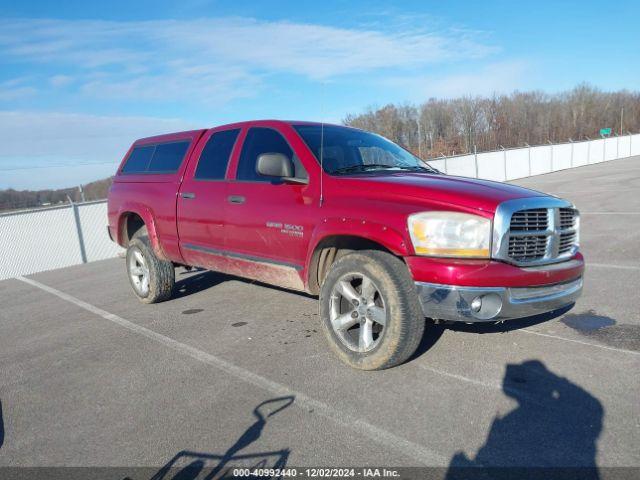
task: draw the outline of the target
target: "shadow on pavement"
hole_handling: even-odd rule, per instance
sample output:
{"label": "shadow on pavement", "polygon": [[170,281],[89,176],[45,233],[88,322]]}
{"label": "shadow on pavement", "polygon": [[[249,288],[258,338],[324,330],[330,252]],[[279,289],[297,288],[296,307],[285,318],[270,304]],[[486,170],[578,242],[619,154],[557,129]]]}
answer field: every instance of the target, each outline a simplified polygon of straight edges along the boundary
{"label": "shadow on pavement", "polygon": [[596,462],[597,440],[601,432],[604,409],[600,401],[584,389],[564,378],[553,374],[540,360],[531,360],[518,364],[508,364],[503,378],[503,392],[518,402],[517,407],[504,416],[495,416],[484,444],[473,458],[469,458],[464,452],[457,452],[451,459],[446,480],[470,479],[547,478],[594,480],[600,478]]}
{"label": "shadow on pavement", "polygon": [[[194,294],[199,292],[216,286],[227,281],[236,281],[260,286],[283,292],[289,293],[309,298],[318,298],[303,291],[297,291],[258,281],[217,272],[201,269],[193,269],[192,271],[176,272],[176,282],[172,298],[179,298]],[[190,274],[192,276],[185,276]]]}
{"label": "shadow on pavement", "polygon": [[468,324],[461,322],[444,322],[436,323],[430,319],[426,319],[427,323],[423,337],[415,353],[410,357],[409,361],[416,359],[425,353],[434,346],[446,330],[461,332],[484,334],[489,333],[501,333],[524,328],[552,320],[563,315],[571,309],[574,305],[571,305],[558,310],[539,315],[525,318],[505,321],[504,323],[481,322]]}
{"label": "shadow on pavement", "polygon": [[[231,277],[221,273],[204,270],[193,270],[188,272],[186,271],[176,275],[176,282],[174,287],[173,296],[174,299],[183,297],[203,291],[213,287],[230,279]],[[191,276],[180,278],[181,276],[187,274],[191,274]]]}
{"label": "shadow on pavement", "polygon": [[421,356],[434,346],[443,334],[445,329],[441,324],[435,324],[431,319],[426,319],[426,324],[423,336],[416,350],[408,360],[409,362]]}
{"label": "shadow on pavement", "polygon": [[559,317],[563,315],[572,309],[574,305],[572,304],[563,308],[542,314],[523,318],[504,321],[503,323],[481,322],[468,324],[461,322],[454,322],[442,324],[442,327],[449,330],[482,334],[487,333],[498,333],[511,331],[521,329],[549,321]]}
{"label": "shadow on pavement", "polygon": [[175,455],[172,459],[152,476],[150,480],[189,480],[200,479],[229,478],[231,468],[254,468],[281,469],[286,466],[290,452],[288,448],[279,450],[254,453],[242,452],[261,437],[266,426],[269,418],[289,407],[294,401],[294,396],[286,396],[271,399],[260,403],[253,411],[255,420],[225,452],[220,454],[199,452],[184,450]]}

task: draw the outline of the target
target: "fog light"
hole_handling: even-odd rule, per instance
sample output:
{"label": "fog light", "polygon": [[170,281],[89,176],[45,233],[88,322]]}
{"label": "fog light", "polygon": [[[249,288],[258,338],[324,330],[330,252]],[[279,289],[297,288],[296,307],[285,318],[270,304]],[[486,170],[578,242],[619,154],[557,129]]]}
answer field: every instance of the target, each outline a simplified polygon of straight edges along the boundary
{"label": "fog light", "polygon": [[489,293],[484,295],[479,295],[472,300],[470,305],[471,315],[480,320],[489,320],[495,318],[500,313],[502,306],[502,299],[497,293]]}
{"label": "fog light", "polygon": [[482,304],[482,298],[479,296],[474,298],[471,304],[471,310],[474,312],[478,312],[481,310]]}

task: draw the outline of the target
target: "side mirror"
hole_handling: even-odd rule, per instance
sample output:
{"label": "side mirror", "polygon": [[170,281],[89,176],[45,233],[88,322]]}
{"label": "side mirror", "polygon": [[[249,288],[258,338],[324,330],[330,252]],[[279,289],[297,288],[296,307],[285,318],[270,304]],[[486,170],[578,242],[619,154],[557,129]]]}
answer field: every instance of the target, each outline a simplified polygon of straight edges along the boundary
{"label": "side mirror", "polygon": [[281,177],[293,177],[293,169],[292,162],[284,155],[280,153],[264,153],[258,156],[256,167],[257,173],[264,176]]}

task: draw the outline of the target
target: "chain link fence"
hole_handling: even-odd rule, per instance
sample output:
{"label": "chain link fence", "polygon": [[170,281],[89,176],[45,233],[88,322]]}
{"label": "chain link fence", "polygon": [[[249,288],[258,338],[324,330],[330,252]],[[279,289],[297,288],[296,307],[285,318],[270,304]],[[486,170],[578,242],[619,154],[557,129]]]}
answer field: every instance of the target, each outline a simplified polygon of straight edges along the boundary
{"label": "chain link fence", "polygon": [[115,257],[122,249],[109,239],[106,229],[107,223],[107,202],[101,201],[69,204],[35,210],[29,210],[0,214],[0,280],[17,276]]}

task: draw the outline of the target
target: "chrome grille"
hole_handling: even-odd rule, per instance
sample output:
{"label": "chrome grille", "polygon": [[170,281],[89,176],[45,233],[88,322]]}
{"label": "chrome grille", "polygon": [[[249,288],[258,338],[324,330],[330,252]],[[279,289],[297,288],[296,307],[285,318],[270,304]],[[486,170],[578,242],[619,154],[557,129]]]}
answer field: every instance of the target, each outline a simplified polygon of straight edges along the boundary
{"label": "chrome grille", "polygon": [[572,248],[576,242],[577,236],[577,232],[568,232],[566,233],[561,233],[560,236],[559,248],[558,253],[561,254],[571,251]]}
{"label": "chrome grille", "polygon": [[509,257],[517,261],[522,262],[544,258],[547,248],[547,236],[543,235],[537,235],[535,236],[510,236],[509,241],[508,253]]}
{"label": "chrome grille", "polygon": [[535,231],[546,230],[548,226],[548,209],[529,209],[516,212],[512,215],[510,227],[510,231]]}
{"label": "chrome grille", "polygon": [[560,222],[560,229],[567,229],[575,227],[576,214],[576,210],[572,208],[559,208]]}
{"label": "chrome grille", "polygon": [[579,225],[579,212],[564,200],[546,197],[539,197],[507,201],[499,206],[494,223],[495,232],[494,237],[493,254],[494,258],[504,259],[509,262],[524,266],[557,262],[571,257],[577,250],[579,239],[578,229]]}

